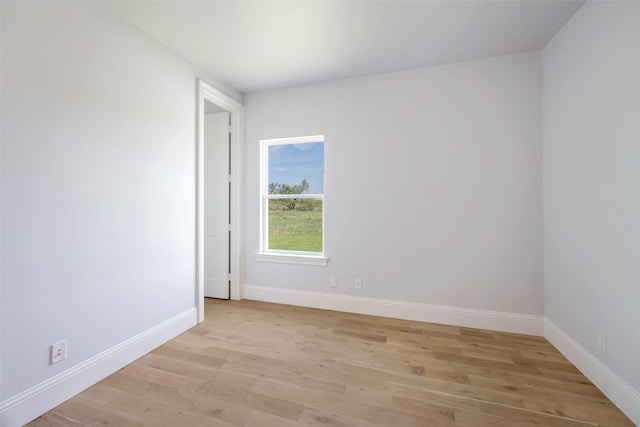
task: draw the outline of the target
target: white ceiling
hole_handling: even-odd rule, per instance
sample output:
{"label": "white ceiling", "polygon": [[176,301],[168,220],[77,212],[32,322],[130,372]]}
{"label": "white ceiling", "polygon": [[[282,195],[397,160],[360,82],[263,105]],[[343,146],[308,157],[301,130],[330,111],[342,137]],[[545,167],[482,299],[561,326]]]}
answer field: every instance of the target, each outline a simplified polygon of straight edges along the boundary
{"label": "white ceiling", "polygon": [[245,93],[277,88],[470,60],[541,49],[582,5],[583,0],[553,1],[530,0],[488,1],[288,1],[113,1],[108,3],[113,9],[220,80]]}

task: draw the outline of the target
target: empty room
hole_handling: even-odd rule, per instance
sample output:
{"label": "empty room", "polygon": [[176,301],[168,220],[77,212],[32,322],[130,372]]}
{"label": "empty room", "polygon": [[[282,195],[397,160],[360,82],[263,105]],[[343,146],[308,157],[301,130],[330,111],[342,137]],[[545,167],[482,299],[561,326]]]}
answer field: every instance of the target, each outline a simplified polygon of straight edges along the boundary
{"label": "empty room", "polygon": [[0,203],[0,426],[63,426],[629,426],[640,423],[640,1],[444,1],[0,1]]}

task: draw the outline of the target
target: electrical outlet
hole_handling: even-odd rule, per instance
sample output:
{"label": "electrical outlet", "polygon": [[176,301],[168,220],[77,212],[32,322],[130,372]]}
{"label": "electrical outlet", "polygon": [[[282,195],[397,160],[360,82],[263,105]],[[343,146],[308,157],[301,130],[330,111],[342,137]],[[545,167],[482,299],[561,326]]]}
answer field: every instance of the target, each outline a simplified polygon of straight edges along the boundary
{"label": "electrical outlet", "polygon": [[602,330],[598,329],[597,330],[597,345],[599,349],[606,353],[607,351],[607,340],[606,335]]}
{"label": "electrical outlet", "polygon": [[60,362],[66,358],[66,344],[67,344],[66,340],[50,345],[50,365]]}
{"label": "electrical outlet", "polygon": [[332,288],[337,288],[338,286],[338,277],[334,275],[335,276],[330,276],[330,282],[329,287]]}
{"label": "electrical outlet", "polygon": [[358,290],[361,290],[362,288],[362,279],[358,278],[356,278],[355,281],[354,288]]}

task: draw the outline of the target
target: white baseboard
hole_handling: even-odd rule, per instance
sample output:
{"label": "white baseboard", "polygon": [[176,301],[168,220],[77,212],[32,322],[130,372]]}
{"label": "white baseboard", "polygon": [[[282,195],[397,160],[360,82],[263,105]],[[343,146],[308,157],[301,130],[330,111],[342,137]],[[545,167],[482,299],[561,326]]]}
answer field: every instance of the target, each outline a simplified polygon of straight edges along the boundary
{"label": "white baseboard", "polygon": [[540,316],[519,314],[416,303],[326,293],[314,292],[268,287],[245,285],[243,289],[243,298],[260,301],[339,311],[410,320],[484,329],[496,331],[542,336],[544,329],[544,317]]}
{"label": "white baseboard", "polygon": [[640,392],[636,390],[612,371],[592,354],[552,322],[546,318],[544,332],[544,337],[553,345],[592,382],[624,413],[637,425],[640,425]]}
{"label": "white baseboard", "polygon": [[196,325],[197,321],[196,309],[192,308],[131,338],[31,388],[0,403],[0,426],[7,427],[21,426],[50,410],[87,388],[132,362],[181,333]]}

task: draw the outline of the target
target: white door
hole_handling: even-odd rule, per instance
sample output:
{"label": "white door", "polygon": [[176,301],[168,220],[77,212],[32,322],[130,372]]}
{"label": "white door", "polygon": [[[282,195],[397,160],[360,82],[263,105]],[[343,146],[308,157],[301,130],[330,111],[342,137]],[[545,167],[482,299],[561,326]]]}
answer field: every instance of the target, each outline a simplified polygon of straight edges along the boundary
{"label": "white door", "polygon": [[229,112],[209,114],[204,115],[204,296],[225,299],[229,299],[229,163]]}

